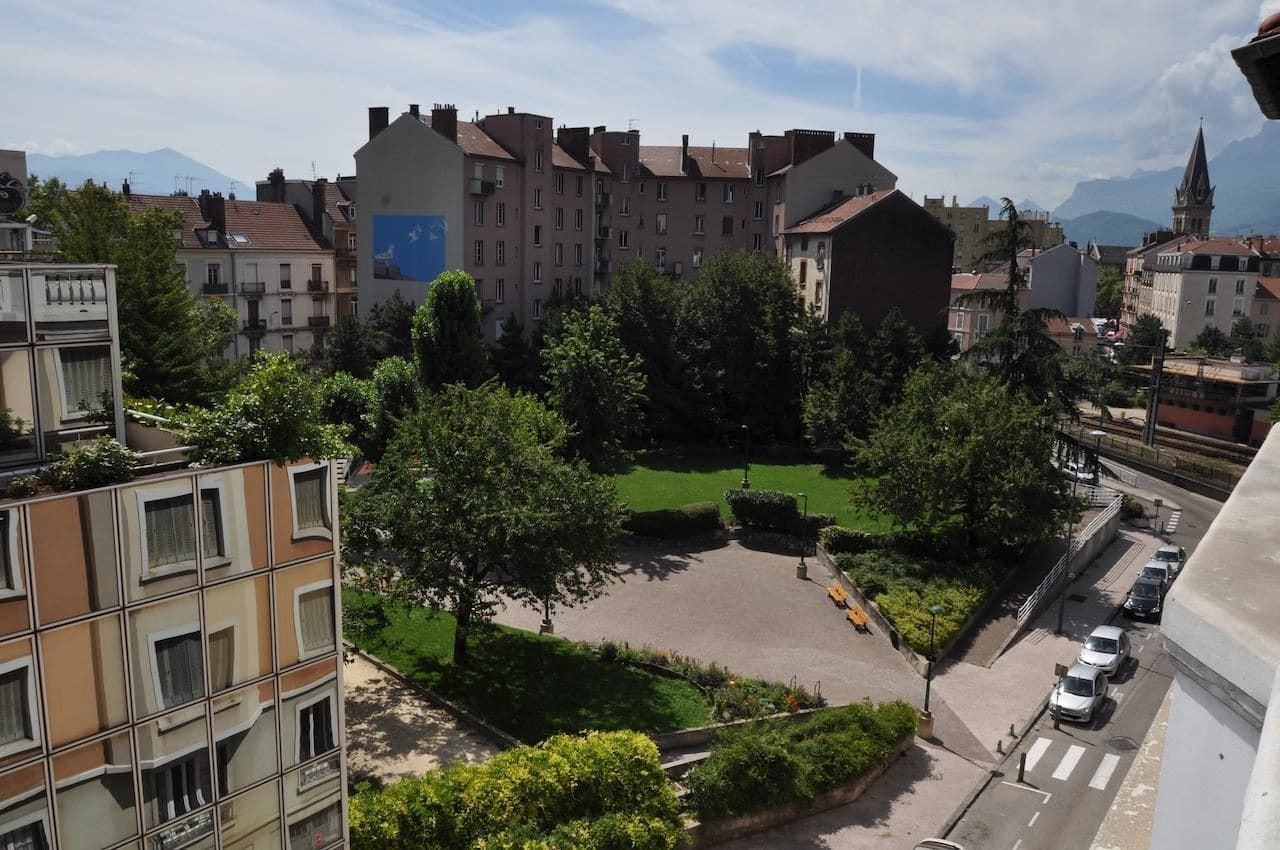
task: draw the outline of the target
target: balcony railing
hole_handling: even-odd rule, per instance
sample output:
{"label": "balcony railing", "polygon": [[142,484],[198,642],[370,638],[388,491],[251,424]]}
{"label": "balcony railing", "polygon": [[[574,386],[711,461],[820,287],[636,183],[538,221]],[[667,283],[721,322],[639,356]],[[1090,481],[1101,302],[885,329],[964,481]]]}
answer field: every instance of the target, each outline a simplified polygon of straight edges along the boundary
{"label": "balcony railing", "polygon": [[202,286],[202,294],[207,295],[224,295],[229,294],[229,284],[225,282],[218,282],[214,283],[206,282]]}
{"label": "balcony railing", "polygon": [[611,227],[608,225],[599,225],[595,234],[597,239],[610,239]]}
{"label": "balcony railing", "polygon": [[470,178],[469,183],[469,192],[473,195],[489,195],[495,193],[495,183],[492,181],[487,181],[480,178]]}
{"label": "balcony railing", "polygon": [[326,293],[329,289],[329,282],[326,280],[310,279],[307,282],[307,291],[311,293]]}
{"label": "balcony railing", "polygon": [[356,252],[354,248],[346,247],[339,247],[335,249],[335,257],[340,262],[356,262]]}
{"label": "balcony railing", "polygon": [[326,314],[321,316],[310,316],[308,319],[308,325],[312,328],[322,328],[329,327],[332,318]]}
{"label": "balcony railing", "polygon": [[605,208],[611,205],[611,194],[607,192],[597,192],[595,195],[595,207]]}
{"label": "balcony railing", "polygon": [[152,837],[152,846],[154,850],[177,850],[190,844],[212,833],[214,828],[213,811],[206,811],[193,816],[170,828],[162,831]]}
{"label": "balcony railing", "polygon": [[337,756],[318,762],[301,769],[298,776],[298,791],[302,791],[340,773],[340,765]]}
{"label": "balcony railing", "polygon": [[257,297],[262,296],[265,292],[265,281],[257,280],[259,281],[241,281],[241,291],[243,295],[250,297]]}
{"label": "balcony railing", "polygon": [[595,274],[605,275],[611,273],[611,261],[607,260],[599,260],[595,263],[594,268]]}
{"label": "balcony railing", "polygon": [[264,319],[249,319],[244,321],[243,326],[244,332],[251,335],[261,335],[265,333],[267,326],[267,321]]}

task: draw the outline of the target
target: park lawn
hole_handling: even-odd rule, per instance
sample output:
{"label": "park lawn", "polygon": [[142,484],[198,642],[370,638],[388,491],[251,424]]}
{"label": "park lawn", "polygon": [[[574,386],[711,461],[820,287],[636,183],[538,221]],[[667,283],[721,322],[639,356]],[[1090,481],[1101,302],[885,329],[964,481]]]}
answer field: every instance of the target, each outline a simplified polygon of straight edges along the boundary
{"label": "park lawn", "polygon": [[[619,494],[633,511],[644,511],[671,508],[694,502],[714,502],[720,506],[722,518],[730,515],[722,493],[740,487],[743,471],[741,454],[715,453],[664,453],[640,457],[627,469],[615,475]],[[761,457],[750,462],[750,482],[753,489],[766,489],[808,494],[808,512],[834,514],[839,525],[872,533],[890,531],[890,521],[873,516],[853,503],[850,494],[860,477],[847,468]]]}
{"label": "park lawn", "polygon": [[[498,625],[473,630],[469,643],[469,664],[461,669],[451,663],[455,621],[450,614],[384,600],[388,623],[374,634],[344,634],[353,644],[387,662],[408,677],[428,687],[526,743],[534,744],[554,734],[598,730],[632,730],[655,733],[705,725],[710,722],[710,708],[701,692],[685,680],[661,677],[634,667],[600,661],[582,647],[564,640]],[[372,595],[344,586],[344,605],[373,603]]]}

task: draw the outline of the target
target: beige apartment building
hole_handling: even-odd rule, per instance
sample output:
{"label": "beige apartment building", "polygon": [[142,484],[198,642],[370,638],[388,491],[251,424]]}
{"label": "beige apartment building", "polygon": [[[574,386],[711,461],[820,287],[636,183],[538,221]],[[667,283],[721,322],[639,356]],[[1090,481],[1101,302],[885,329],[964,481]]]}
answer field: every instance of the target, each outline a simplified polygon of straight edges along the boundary
{"label": "beige apartment building", "polygon": [[[153,454],[154,471],[127,483],[91,490],[0,500],[0,847],[75,850],[250,850],[336,848],[344,844],[344,765],[337,552],[336,480],[329,463],[251,464],[192,470],[171,449]],[[0,389],[5,407],[25,422],[0,445],[0,483],[46,462],[52,450],[110,427],[91,423],[84,410],[106,394],[117,434],[127,433],[121,406],[113,269],[101,266],[43,266],[0,263]]]}
{"label": "beige apartment building", "polygon": [[[981,263],[981,259],[992,250],[990,235],[1004,228],[1003,218],[991,218],[992,210],[987,206],[960,207],[954,194],[948,207],[943,196],[932,198],[925,196],[923,204],[925,209],[953,230],[956,235],[954,246],[953,267],[961,272],[990,271],[994,263]],[[1020,213],[1020,218],[1028,224],[1032,250],[1044,250],[1066,243],[1064,231],[1060,225],[1051,221],[1048,212],[1027,211]]]}
{"label": "beige apartment building", "polygon": [[512,314],[528,328],[535,326],[549,301],[569,294],[604,291],[624,265],[642,259],[674,278],[693,278],[706,259],[723,248],[783,254],[782,231],[837,199],[896,187],[896,176],[874,160],[874,135],[798,129],[776,135],[749,132],[746,147],[707,145],[642,145],[639,130],[556,126],[551,116],[509,110],[470,121],[459,120],[454,106],[437,104],[428,115],[414,105],[392,122],[386,106],[369,109],[369,141],[356,152],[358,186],[366,199],[356,219],[359,287],[371,305],[398,291],[409,301],[423,303],[427,284],[445,269],[462,268],[476,279],[486,318],[486,335],[496,339],[499,324]]}
{"label": "beige apartment building", "polygon": [[1145,311],[1157,316],[1169,333],[1169,346],[1174,349],[1185,348],[1205,327],[1214,326],[1228,334],[1235,320],[1252,315],[1252,304],[1258,278],[1260,255],[1247,240],[1223,237],[1203,239],[1189,236],[1167,243],[1153,251],[1144,264],[1144,272],[1150,269],[1150,307]]}

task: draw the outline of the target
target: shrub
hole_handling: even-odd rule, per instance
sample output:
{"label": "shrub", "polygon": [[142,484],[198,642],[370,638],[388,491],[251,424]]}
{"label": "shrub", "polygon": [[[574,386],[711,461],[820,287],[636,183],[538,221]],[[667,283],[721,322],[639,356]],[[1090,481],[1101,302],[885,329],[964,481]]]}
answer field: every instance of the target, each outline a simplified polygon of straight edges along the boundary
{"label": "shrub", "polygon": [[1129,494],[1124,494],[1120,509],[1120,514],[1122,518],[1128,520],[1137,519],[1145,517],[1145,509],[1141,502],[1135,497]]}
{"label": "shrub", "polygon": [[807,514],[807,520],[803,523],[797,523],[796,529],[800,530],[803,525],[802,531],[806,538],[811,540],[817,538],[823,529],[833,526],[836,522],[836,518],[834,514],[815,513]]}
{"label": "shrub", "polygon": [[20,475],[13,478],[5,492],[6,496],[10,498],[24,498],[36,495],[39,490],[41,482],[39,477],[35,475]]}
{"label": "shrub", "polygon": [[932,644],[936,650],[944,647],[953,639],[970,616],[986,599],[988,589],[961,582],[934,581],[921,585],[899,584],[881,593],[876,600],[877,605],[911,647],[918,653],[925,654],[930,650],[930,606],[941,605],[945,611],[937,615]]}
{"label": "shrub", "polygon": [[926,576],[927,570],[924,564],[918,559],[899,552],[885,549],[875,549],[856,554],[843,554],[835,557],[836,567],[846,574],[866,598],[873,600],[890,588],[898,586],[905,580],[917,580]]}
{"label": "shrub", "polygon": [[713,742],[710,756],[687,774],[685,782],[688,792],[687,802],[701,820],[745,814],[766,807],[809,797],[802,785],[803,766],[798,755],[791,752],[776,726],[770,725],[759,729],[749,729],[722,734]]}
{"label": "shrub", "polygon": [[77,490],[105,486],[130,480],[133,476],[137,455],[119,442],[109,437],[99,436],[90,441],[74,445],[54,466],[54,484],[58,490]]}
{"label": "shrub", "polygon": [[793,528],[799,515],[796,498],[793,494],[774,490],[727,490],[724,496],[736,522],[745,527],[771,531],[787,531]]}
{"label": "shrub", "polygon": [[857,554],[879,546],[883,545],[883,538],[863,531],[841,527],[836,525],[829,525],[821,530],[819,534],[819,540],[824,549],[833,556],[844,554]]}
{"label": "shrub", "polygon": [[716,504],[709,502],[701,502],[684,505],[673,509],[665,509],[632,513],[624,525],[625,530],[633,534],[664,539],[681,539],[715,531],[721,528],[720,510]]}

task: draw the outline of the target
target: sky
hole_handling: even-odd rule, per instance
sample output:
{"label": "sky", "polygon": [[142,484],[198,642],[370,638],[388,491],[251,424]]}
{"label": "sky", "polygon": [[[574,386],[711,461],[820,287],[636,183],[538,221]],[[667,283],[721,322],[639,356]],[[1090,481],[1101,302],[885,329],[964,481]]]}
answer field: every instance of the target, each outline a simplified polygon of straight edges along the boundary
{"label": "sky", "polygon": [[[643,144],[677,144],[686,132],[692,144],[745,146],[748,132],[780,133],[793,127],[874,132],[878,160],[899,176],[899,188],[914,195],[1030,198],[1051,209],[1065,199],[1077,181],[1184,164],[1201,116],[1210,157],[1232,140],[1255,135],[1264,121],[1228,51],[1253,35],[1262,16],[1280,9],[1280,0],[1077,0],[1073,2],[884,0],[522,0],[344,0],[224,0],[213,5],[150,0],[114,4],[62,0],[5,5],[11,82],[0,124],[0,146],[57,155],[123,148],[142,151],[171,147],[247,184],[280,165],[288,176],[352,174],[354,152],[367,138],[367,107],[386,104],[394,117],[415,103],[453,102],[464,119],[514,108],[552,117],[558,125],[640,129]],[[140,192],[169,192],[171,178],[146,176]]]}

